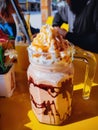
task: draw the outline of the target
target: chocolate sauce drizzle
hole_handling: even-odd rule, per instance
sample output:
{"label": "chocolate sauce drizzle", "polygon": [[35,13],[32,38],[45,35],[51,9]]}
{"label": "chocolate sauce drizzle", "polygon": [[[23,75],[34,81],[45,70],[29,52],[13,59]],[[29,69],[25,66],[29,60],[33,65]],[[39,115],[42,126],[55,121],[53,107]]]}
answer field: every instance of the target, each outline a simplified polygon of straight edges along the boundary
{"label": "chocolate sauce drizzle", "polygon": [[34,83],[34,81],[32,77],[30,76],[28,80],[30,86],[30,84],[33,84],[35,88],[36,87],[37,87],[44,90],[48,92],[48,94],[54,98],[58,96],[59,94],[63,94],[62,95],[64,99],[66,97],[67,99],[67,96],[66,91],[69,91],[67,92],[72,93],[73,88],[72,79],[72,78],[67,79],[61,83],[61,87],[56,87],[51,85],[43,84],[38,84]]}
{"label": "chocolate sauce drizzle", "polygon": [[[52,96],[52,98],[56,98],[59,94],[62,94],[62,98],[63,98],[67,99],[69,106],[68,104],[68,109],[63,116],[64,117],[60,117],[60,114],[57,109],[54,101],[50,102],[48,99],[48,101],[44,101],[40,104],[37,103],[34,99],[33,95],[31,94],[30,93],[31,100],[35,107],[35,108],[40,109],[44,108],[43,109],[43,110],[42,114],[45,115],[49,115],[50,119],[50,122],[51,124],[51,120],[52,122],[52,124],[56,124],[56,116],[58,116],[60,122],[61,120],[61,122],[65,120],[70,114],[71,108],[71,104],[69,103],[72,97],[71,98],[73,88],[72,79],[72,78],[67,79],[61,83],[61,87],[56,87],[51,85],[41,84],[36,84],[31,76],[30,75],[28,81],[30,86],[30,84],[33,84],[33,87],[38,87],[40,89],[44,89],[42,90],[47,91],[50,96]],[[68,97],[68,92],[70,95],[70,100]],[[53,119],[52,121],[51,119],[53,118]],[[54,112],[53,110],[54,108]]]}
{"label": "chocolate sauce drizzle", "polygon": [[[65,117],[68,117],[70,114],[70,110],[71,106],[69,106],[67,112],[65,112],[64,116],[61,118],[59,113],[56,108],[55,102],[53,100],[51,104],[50,101],[45,102],[45,100],[43,103],[39,104],[35,102],[33,97],[30,93],[31,100],[35,106],[35,107],[39,109],[42,108],[40,109],[45,108],[45,110],[41,113],[44,115],[49,115],[50,112],[51,114],[51,116],[52,116],[54,120],[54,125],[56,121],[55,120],[55,116],[58,116],[60,121],[64,121]],[[53,113],[52,107],[53,105],[55,109],[55,113]],[[37,114],[38,114],[38,113],[37,112]],[[51,118],[52,117],[50,117],[50,118]]]}

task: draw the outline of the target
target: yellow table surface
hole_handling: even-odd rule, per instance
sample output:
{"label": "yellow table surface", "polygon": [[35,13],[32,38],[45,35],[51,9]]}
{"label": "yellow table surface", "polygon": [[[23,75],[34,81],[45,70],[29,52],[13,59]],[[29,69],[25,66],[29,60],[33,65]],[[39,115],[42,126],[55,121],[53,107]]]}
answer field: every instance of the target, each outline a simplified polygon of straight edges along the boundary
{"label": "yellow table surface", "polygon": [[[75,77],[76,77],[74,83],[75,84],[74,88],[72,110],[72,114],[70,118],[61,126],[53,126],[40,123],[38,121],[34,115],[32,111],[30,102],[29,91],[28,87],[26,71],[21,71],[16,68],[15,77],[16,75],[16,88],[12,96],[9,98],[0,97],[0,130],[47,130],[71,130],[73,129],[78,130],[98,130],[98,81],[97,83],[98,79],[97,73],[96,73],[95,84],[92,85],[95,87],[92,87],[91,96],[89,100],[83,100],[82,97],[82,89],[79,88],[82,88],[82,84],[83,85],[81,76],[83,72],[83,66],[81,69],[79,69],[80,74],[78,71]],[[82,70],[81,73],[80,71],[81,70]],[[96,71],[97,72],[98,72],[98,70]]]}

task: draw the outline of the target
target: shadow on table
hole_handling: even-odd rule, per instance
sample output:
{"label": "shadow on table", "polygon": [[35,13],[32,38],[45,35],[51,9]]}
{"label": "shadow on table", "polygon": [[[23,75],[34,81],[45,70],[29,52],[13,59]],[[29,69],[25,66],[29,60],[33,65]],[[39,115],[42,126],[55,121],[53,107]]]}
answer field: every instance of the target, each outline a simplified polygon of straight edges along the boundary
{"label": "shadow on table", "polygon": [[90,99],[86,100],[85,101],[82,97],[82,91],[84,90],[78,90],[74,91],[72,105],[72,113],[71,115],[66,122],[65,121],[62,125],[73,123],[79,121],[93,117],[98,116],[98,86],[93,86],[95,87],[92,87],[91,95]]}

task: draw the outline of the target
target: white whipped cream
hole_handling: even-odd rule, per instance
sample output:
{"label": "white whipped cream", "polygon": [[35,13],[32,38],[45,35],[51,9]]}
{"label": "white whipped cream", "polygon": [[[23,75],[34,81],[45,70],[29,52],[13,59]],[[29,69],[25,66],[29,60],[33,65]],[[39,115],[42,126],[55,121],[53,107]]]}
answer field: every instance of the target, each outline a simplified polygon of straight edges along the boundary
{"label": "white whipped cream", "polygon": [[55,30],[52,26],[48,25],[43,25],[40,31],[41,32],[37,34],[37,35],[33,40],[31,44],[28,48],[29,56],[31,62],[36,62],[40,64],[48,64],[46,65],[53,64],[58,64],[64,62],[71,62],[73,58],[74,50],[74,49],[73,45],[72,45],[59,34],[57,30]]}

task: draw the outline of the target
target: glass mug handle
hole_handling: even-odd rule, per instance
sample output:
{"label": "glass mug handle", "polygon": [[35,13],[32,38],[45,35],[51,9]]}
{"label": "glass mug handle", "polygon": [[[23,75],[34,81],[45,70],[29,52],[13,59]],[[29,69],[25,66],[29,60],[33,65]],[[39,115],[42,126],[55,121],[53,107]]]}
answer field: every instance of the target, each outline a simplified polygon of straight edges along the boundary
{"label": "glass mug handle", "polygon": [[78,47],[75,47],[75,51],[74,58],[76,60],[80,60],[86,63],[86,69],[84,83],[83,92],[83,96],[82,94],[84,100],[85,99],[89,99],[90,98],[90,94],[92,86],[92,85],[94,78],[96,70],[96,66],[97,64],[96,59],[93,53],[90,52],[82,49]]}

